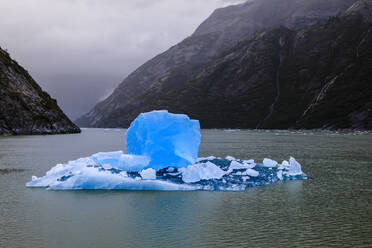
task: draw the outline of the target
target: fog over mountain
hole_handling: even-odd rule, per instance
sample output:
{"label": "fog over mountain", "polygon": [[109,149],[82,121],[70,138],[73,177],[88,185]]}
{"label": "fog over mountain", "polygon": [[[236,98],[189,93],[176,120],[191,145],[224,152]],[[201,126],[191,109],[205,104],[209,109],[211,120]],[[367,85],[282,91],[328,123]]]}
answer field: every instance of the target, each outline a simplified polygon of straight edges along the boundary
{"label": "fog over mountain", "polygon": [[166,50],[189,35],[217,8],[242,2],[241,0],[162,0],[156,1],[140,0],[122,1],[108,0],[104,1],[94,0],[59,1],[55,0],[0,0],[0,4],[2,12],[0,16],[0,45],[11,53],[13,57],[25,67],[42,87],[58,100],[59,104],[68,116],[74,119],[90,110],[98,102],[106,98],[119,83],[131,72],[150,58]]}
{"label": "fog over mountain", "polygon": [[[250,105],[250,109],[254,112],[264,107],[263,112],[269,111],[271,106],[252,106],[248,98],[234,105],[224,102],[225,98],[230,99],[231,95],[227,86],[230,83],[236,83],[234,76],[243,71],[245,64],[237,63],[235,67],[225,63],[219,69],[222,74],[212,74],[217,76],[202,82],[195,87],[191,82],[198,79],[199,71],[208,70],[206,66],[241,42],[251,37],[257,32],[267,29],[283,26],[294,31],[305,26],[309,26],[346,11],[356,0],[252,0],[252,1],[238,5],[218,9],[208,18],[203,22],[193,34],[145,63],[126,78],[122,82],[108,98],[98,104],[90,111],[75,122],[81,127],[128,127],[131,122],[139,113],[157,109],[167,109],[175,113],[185,113],[201,121],[202,126],[211,128],[231,127],[231,123],[223,122],[220,116],[224,116],[224,111],[218,108],[213,109],[212,104],[199,101],[189,104],[190,94],[188,99],[183,98],[185,91],[177,91],[185,87],[191,87],[189,92],[194,93],[201,89],[201,99],[206,99],[206,94],[210,91],[203,91],[204,87],[209,84],[214,85],[218,80],[223,79],[219,91],[213,91],[212,97],[220,96],[220,98],[214,98],[214,102],[225,103],[224,106],[230,106],[229,112],[239,116],[244,116],[241,123],[236,122],[234,127],[256,128],[262,125],[248,125],[249,115],[244,115],[240,112],[246,104]],[[255,74],[251,81],[249,77],[242,78],[243,86],[266,82],[265,86],[275,91],[275,81],[264,79],[272,74]],[[268,48],[263,39],[252,51],[255,55],[251,61],[266,61],[262,53],[255,53],[260,50],[260,46]],[[210,122],[195,113],[204,107],[215,118]],[[268,68],[264,63],[257,63],[249,70],[256,71]],[[268,91],[257,92],[257,98],[274,99],[272,95],[265,95]],[[243,94],[239,87],[232,86],[232,90]],[[237,68],[237,71],[225,71],[229,66]],[[183,99],[179,105],[175,106],[175,100]],[[252,95],[252,92],[245,92],[243,96]],[[184,109],[195,104],[195,109]],[[276,128],[276,126],[265,126],[265,128]],[[279,59],[275,58],[268,58],[269,61]],[[268,54],[277,53],[275,49]],[[244,53],[238,53],[244,58]],[[276,41],[279,45],[283,42]],[[233,99],[239,99],[234,95]]]}

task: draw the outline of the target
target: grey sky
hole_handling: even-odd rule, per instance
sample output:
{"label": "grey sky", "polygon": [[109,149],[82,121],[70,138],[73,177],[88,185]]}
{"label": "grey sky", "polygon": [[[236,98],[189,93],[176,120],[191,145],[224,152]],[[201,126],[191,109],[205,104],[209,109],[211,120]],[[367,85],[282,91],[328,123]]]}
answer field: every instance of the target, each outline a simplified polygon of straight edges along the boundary
{"label": "grey sky", "polygon": [[42,87],[58,100],[59,104],[73,120],[89,110],[100,99],[105,97],[131,72],[147,60],[174,45],[192,33],[202,21],[208,17],[214,9],[228,5],[243,2],[239,0],[66,0],[0,0],[1,11],[0,20],[0,46],[8,50],[17,61],[26,68]]}

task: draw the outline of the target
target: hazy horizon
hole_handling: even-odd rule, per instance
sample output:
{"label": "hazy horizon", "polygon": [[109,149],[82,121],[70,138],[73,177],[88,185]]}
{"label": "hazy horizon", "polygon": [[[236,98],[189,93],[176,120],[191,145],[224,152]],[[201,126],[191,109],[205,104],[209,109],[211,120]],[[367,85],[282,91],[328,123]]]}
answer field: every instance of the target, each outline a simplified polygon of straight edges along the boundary
{"label": "hazy horizon", "polygon": [[0,28],[3,34],[0,42],[0,46],[4,49],[28,71],[44,90],[57,99],[59,105],[70,118],[74,120],[91,109],[97,103],[107,97],[124,78],[143,63],[181,41],[188,36],[217,8],[243,2],[242,0],[162,0],[149,2],[144,0],[136,1],[119,1],[111,0],[103,2],[98,0],[70,0],[66,1],[28,0],[11,1],[7,0],[0,0],[3,12],[0,18]]}

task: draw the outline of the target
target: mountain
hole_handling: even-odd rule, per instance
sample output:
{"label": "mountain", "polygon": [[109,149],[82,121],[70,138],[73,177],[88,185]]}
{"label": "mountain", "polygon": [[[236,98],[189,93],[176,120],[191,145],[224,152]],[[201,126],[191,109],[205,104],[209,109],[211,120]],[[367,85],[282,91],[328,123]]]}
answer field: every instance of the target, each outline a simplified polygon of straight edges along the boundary
{"label": "mountain", "polygon": [[147,62],[127,77],[108,98],[98,104],[88,113],[77,120],[77,125],[88,127],[127,127],[134,118],[144,109],[152,109],[150,103],[167,95],[171,92],[184,86],[210,62],[215,59],[223,52],[233,47],[257,31],[270,27],[276,27],[282,25],[288,28],[295,29],[312,24],[346,10],[356,0],[253,0],[245,3],[216,10],[206,21],[202,23],[195,33],[180,43]]}
{"label": "mountain", "polygon": [[268,29],[257,33],[214,60],[185,85],[158,98],[148,99],[148,104],[141,107],[138,111],[146,111],[150,109],[167,109],[172,112],[189,114],[191,118],[199,119],[204,128],[268,128],[272,129],[303,128],[344,129],[348,128],[363,129],[372,129],[372,14],[372,0],[364,0],[355,4],[344,14],[298,30],[293,30],[283,27]]}
{"label": "mountain", "polygon": [[33,79],[26,70],[10,57],[8,53],[0,48],[0,134],[46,134],[69,133],[77,133],[81,131],[74,123],[70,121],[58,106],[56,100],[52,99],[47,93],[43,91],[37,83]]}

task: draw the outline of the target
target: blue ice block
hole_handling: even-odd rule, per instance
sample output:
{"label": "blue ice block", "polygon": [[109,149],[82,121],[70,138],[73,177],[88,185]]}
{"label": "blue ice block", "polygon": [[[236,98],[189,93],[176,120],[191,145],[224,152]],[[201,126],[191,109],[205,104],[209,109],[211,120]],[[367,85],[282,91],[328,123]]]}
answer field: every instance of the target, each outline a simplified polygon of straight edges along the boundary
{"label": "blue ice block", "polygon": [[199,121],[190,119],[187,115],[181,114],[175,114],[169,113],[163,109],[162,111],[154,111],[140,114],[131,124],[126,134],[126,149],[128,154],[147,156],[151,159],[147,168],[152,168],[156,170],[168,167],[180,168],[189,166],[197,162],[198,155],[198,151],[201,139]]}

